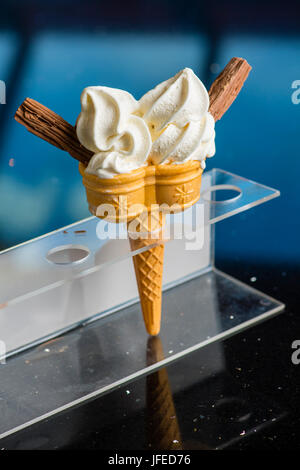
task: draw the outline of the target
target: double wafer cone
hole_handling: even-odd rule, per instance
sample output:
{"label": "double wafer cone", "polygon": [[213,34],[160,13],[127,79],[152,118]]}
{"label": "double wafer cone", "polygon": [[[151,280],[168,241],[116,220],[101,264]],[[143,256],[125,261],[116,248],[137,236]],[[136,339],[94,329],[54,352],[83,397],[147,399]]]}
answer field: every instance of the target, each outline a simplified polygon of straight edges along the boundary
{"label": "double wafer cone", "polygon": [[163,232],[165,217],[165,213],[173,213],[182,211],[191,206],[200,198],[201,177],[203,172],[199,161],[191,161],[180,165],[150,165],[133,171],[127,174],[122,174],[109,179],[101,179],[85,172],[85,166],[81,163],[79,168],[82,175],[90,211],[95,215],[111,222],[127,222],[131,251],[143,250],[133,257],[137,283],[145,325],[148,333],[156,336],[160,330],[161,319],[162,281],[164,257]]}

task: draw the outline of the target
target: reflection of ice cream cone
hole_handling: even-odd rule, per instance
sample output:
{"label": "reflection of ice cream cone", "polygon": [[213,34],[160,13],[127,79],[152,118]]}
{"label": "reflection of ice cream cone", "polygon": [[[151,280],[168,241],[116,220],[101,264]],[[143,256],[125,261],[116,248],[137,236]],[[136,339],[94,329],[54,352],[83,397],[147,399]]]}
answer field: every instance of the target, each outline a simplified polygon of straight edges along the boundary
{"label": "reflection of ice cream cone", "polygon": [[[147,377],[147,430],[149,446],[153,449],[172,450],[178,450],[182,449],[182,443],[179,426],[174,405],[172,394],[168,378],[167,370],[164,368],[158,371],[153,373]],[[161,342],[159,337],[153,337],[148,339],[147,364],[150,365],[164,359],[164,355]]]}
{"label": "reflection of ice cream cone", "polygon": [[[80,164],[79,168],[83,178],[90,210],[94,215],[112,222],[129,222],[128,227],[131,249],[134,251],[155,244],[155,246],[134,256],[133,260],[144,319],[147,331],[152,335],[157,335],[160,330],[162,287],[162,281],[164,246],[158,243],[162,238],[162,234],[164,222],[164,212],[179,212],[193,205],[200,197],[201,176],[203,171],[199,161],[191,161],[178,165],[174,164],[162,165],[150,165],[131,172],[104,179],[92,174],[86,173],[84,165]],[[139,233],[138,239],[133,237],[130,227],[134,223]],[[154,212],[152,206],[156,206]],[[132,230],[136,236],[136,230]]]}

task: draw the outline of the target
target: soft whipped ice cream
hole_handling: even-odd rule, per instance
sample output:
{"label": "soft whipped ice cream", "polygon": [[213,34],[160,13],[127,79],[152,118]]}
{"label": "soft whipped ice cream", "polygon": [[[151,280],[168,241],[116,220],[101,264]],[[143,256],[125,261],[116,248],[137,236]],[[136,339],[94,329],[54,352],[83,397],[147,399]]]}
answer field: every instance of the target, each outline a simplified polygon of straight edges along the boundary
{"label": "soft whipped ice cream", "polygon": [[132,95],[125,91],[106,87],[89,87],[84,89],[81,96],[81,105],[82,109],[78,119],[76,129],[78,138],[83,146],[95,153],[88,165],[86,171],[102,178],[109,178],[122,173],[127,173],[142,166],[149,164],[183,163],[190,160],[201,160],[201,166],[205,169],[205,159],[214,155],[215,151],[215,141],[214,119],[208,111],[209,107],[209,98],[206,88],[190,68],[185,68],[173,77],[163,82],[148,92],[137,102]]}
{"label": "soft whipped ice cream", "polygon": [[161,83],[142,97],[139,102],[139,109],[150,130],[153,142],[152,148],[149,157],[150,161],[156,164],[169,163],[181,163],[190,160],[200,160],[203,168],[205,165],[205,159],[215,154],[215,140],[214,119],[208,111],[209,107],[209,98],[206,88],[190,68],[185,68],[173,77]]}
{"label": "soft whipped ice cream", "polygon": [[149,130],[144,120],[135,114],[138,108],[138,103],[130,93],[122,90],[99,86],[85,88],[81,95],[81,111],[76,126],[77,137],[82,145],[94,153],[86,170],[89,173],[95,174],[102,178],[108,178],[121,173],[127,173],[144,165],[151,149],[152,142]]}

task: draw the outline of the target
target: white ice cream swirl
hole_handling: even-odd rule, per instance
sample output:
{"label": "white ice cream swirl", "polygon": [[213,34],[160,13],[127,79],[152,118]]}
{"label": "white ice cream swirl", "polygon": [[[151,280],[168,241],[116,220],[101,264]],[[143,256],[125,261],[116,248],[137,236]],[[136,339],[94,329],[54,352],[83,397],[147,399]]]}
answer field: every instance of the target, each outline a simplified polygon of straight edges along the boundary
{"label": "white ice cream swirl", "polygon": [[139,113],[147,123],[150,131],[153,143],[149,157],[150,161],[156,164],[171,163],[181,163],[191,160],[200,160],[203,168],[205,165],[205,158],[215,155],[215,140],[214,119],[208,111],[209,105],[209,98],[206,88],[190,68],[185,68],[173,77],[160,84],[143,96],[139,102]]}
{"label": "white ice cream swirl", "polygon": [[185,68],[172,78],[163,82],[148,92],[137,102],[132,95],[125,91],[111,88],[98,86],[85,88],[81,96],[81,112],[78,119],[76,129],[78,138],[82,145],[94,153],[87,167],[86,171],[102,178],[109,178],[122,173],[127,173],[149,163],[158,164],[175,163],[179,164],[191,160],[200,160],[203,168],[205,167],[205,159],[214,155],[215,151],[215,142],[214,120],[208,111],[209,105],[209,97],[205,87],[191,69]]}
{"label": "white ice cream swirl", "polygon": [[78,139],[83,146],[95,153],[88,165],[86,172],[95,174],[102,178],[109,178],[121,173],[127,173],[144,165],[150,152],[152,141],[147,125],[142,118],[134,114],[138,107],[138,103],[130,93],[122,90],[99,86],[84,88],[81,97],[81,112],[77,121],[76,130]]}

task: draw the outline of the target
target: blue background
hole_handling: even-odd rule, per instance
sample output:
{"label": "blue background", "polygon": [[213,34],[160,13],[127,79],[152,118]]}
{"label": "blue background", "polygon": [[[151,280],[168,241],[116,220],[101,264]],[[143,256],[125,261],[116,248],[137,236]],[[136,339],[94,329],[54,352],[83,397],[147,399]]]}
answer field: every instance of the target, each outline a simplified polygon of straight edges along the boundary
{"label": "blue background", "polygon": [[7,105],[0,105],[0,247],[5,248],[89,216],[84,191],[76,162],[66,154],[30,134],[13,119],[15,110],[27,96],[35,98],[74,124],[80,109],[80,93],[85,86],[99,84],[128,90],[138,99],[150,88],[173,75],[181,68],[191,67],[208,87],[233,55],[245,57],[253,68],[244,88],[235,103],[216,126],[216,156],[208,162],[208,168],[218,167],[276,188],[281,191],[282,197],[217,225],[217,256],[221,259],[273,264],[300,264],[299,238],[300,106],[292,103],[292,82],[300,78],[300,36],[297,31],[298,5],[263,2],[216,1],[212,7],[203,2],[151,1],[116,2],[86,1],[37,2],[32,0],[3,2],[3,14],[0,20],[0,79],[7,83]]}

